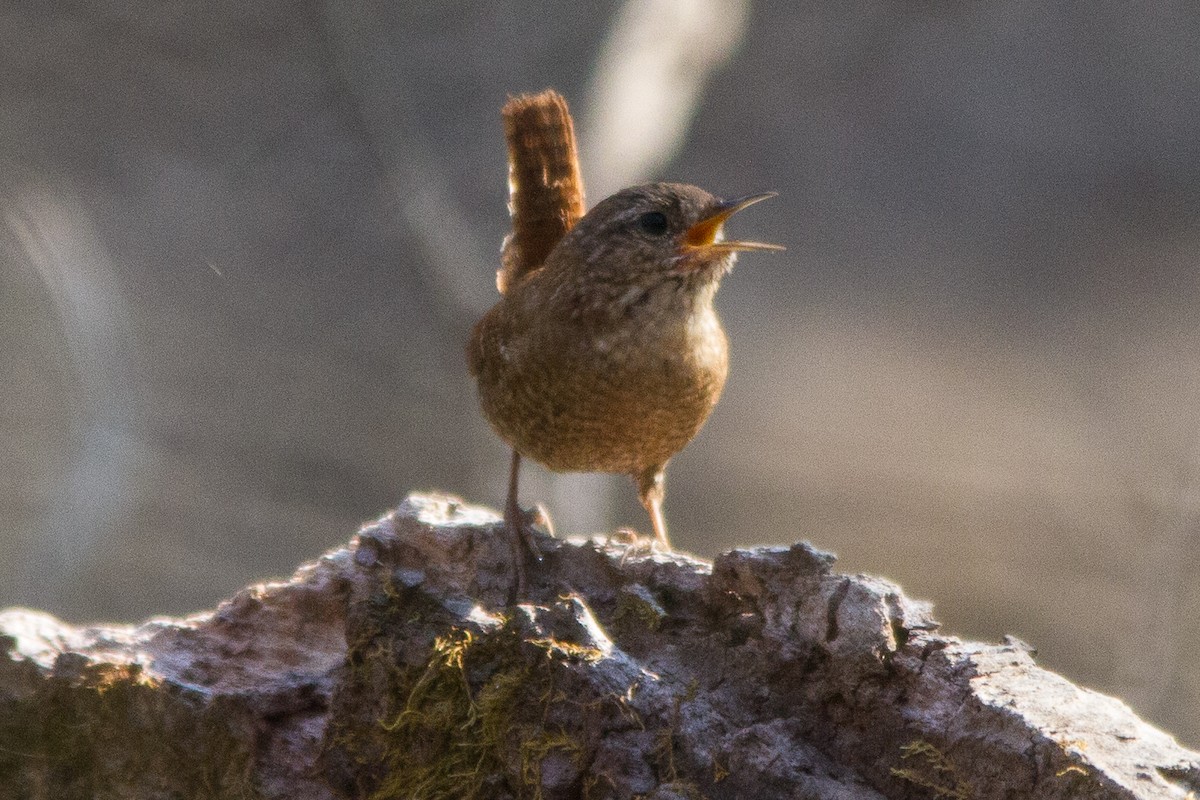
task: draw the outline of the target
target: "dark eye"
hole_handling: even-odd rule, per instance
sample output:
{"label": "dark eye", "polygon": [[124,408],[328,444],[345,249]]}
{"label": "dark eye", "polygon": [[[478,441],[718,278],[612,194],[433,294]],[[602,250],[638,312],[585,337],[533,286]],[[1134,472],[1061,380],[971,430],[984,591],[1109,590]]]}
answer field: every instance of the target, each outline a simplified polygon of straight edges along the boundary
{"label": "dark eye", "polygon": [[663,213],[654,211],[645,213],[638,217],[637,221],[640,228],[643,232],[655,236],[661,236],[667,233],[668,229],[668,222],[666,217]]}

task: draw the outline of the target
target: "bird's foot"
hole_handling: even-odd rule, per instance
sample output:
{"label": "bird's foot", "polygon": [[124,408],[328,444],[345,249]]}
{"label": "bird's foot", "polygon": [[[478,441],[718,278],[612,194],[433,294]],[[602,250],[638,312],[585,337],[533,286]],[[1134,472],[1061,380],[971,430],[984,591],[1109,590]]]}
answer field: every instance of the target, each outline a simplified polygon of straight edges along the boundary
{"label": "bird's foot", "polygon": [[509,592],[509,604],[513,605],[526,596],[528,586],[527,581],[527,565],[529,560],[539,564],[542,560],[542,554],[537,544],[535,528],[540,528],[553,537],[554,531],[552,522],[544,506],[537,504],[531,509],[525,509],[515,506],[506,509],[504,520],[505,532],[509,539],[514,569],[514,579]]}
{"label": "bird's foot", "polygon": [[669,552],[669,548],[664,548],[660,542],[655,537],[642,535],[632,528],[622,527],[610,534],[606,540],[606,546],[617,546],[623,549],[619,564],[623,566],[630,557],[645,557],[660,553]]}

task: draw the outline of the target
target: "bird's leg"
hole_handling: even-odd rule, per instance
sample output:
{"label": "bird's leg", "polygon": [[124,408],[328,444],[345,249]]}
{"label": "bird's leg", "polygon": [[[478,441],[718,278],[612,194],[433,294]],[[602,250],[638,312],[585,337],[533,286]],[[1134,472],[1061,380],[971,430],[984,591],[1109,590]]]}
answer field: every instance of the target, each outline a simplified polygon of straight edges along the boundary
{"label": "bird's leg", "polygon": [[530,514],[521,509],[518,501],[519,477],[521,458],[520,453],[514,448],[511,461],[508,493],[505,506],[504,518],[506,531],[509,539],[514,568],[514,583],[510,592],[510,602],[514,603],[526,594],[526,554],[532,555],[535,561],[541,561],[541,555],[538,549],[531,529],[535,521],[544,521],[548,530],[550,526],[548,518],[540,506]]}
{"label": "bird's leg", "polygon": [[665,465],[650,467],[637,477],[640,501],[649,514],[653,531],[658,545],[664,550],[669,552],[671,548],[668,536],[662,507],[665,496]]}

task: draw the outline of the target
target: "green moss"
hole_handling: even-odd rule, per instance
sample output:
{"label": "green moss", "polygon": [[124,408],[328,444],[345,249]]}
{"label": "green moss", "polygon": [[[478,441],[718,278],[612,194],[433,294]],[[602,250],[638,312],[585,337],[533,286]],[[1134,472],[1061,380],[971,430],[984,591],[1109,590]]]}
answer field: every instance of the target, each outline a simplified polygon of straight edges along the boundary
{"label": "green moss", "polygon": [[[667,724],[656,732],[653,753],[664,781],[663,785],[692,800],[705,800],[705,796],[697,784],[682,777],[678,768],[676,739],[681,725],[682,704],[695,700],[699,692],[699,682],[694,677],[688,684],[683,693],[674,696],[671,715]],[[718,772],[715,760],[713,766],[714,776]]]}
{"label": "green moss", "polygon": [[639,627],[651,631],[657,631],[666,616],[664,609],[644,587],[623,588],[618,594],[616,607],[612,618],[615,625],[623,627]]}
{"label": "green moss", "polygon": [[543,781],[542,766],[546,756],[555,751],[562,751],[568,756],[577,768],[580,766],[585,752],[583,747],[579,741],[564,731],[560,730],[554,733],[545,731],[521,742],[520,755],[522,784],[531,791],[534,800],[542,800],[542,789]]}
{"label": "green moss", "polygon": [[31,677],[28,694],[0,699],[0,798],[54,797],[67,799],[157,794],[196,798],[252,798],[257,796],[250,778],[251,759],[246,747],[235,739],[230,727],[230,710],[204,705],[199,697],[185,697],[148,679],[137,665],[87,665],[72,679]]}
{"label": "green moss", "polygon": [[[349,654],[327,739],[326,772],[345,794],[378,800],[479,800],[497,797],[542,800],[543,796],[606,797],[614,793],[613,777],[592,767],[596,746],[610,730],[644,729],[649,725],[635,709],[636,684],[616,691],[602,681],[597,683],[586,664],[605,657],[588,639],[526,638],[531,629],[524,617],[483,627],[464,627],[458,617],[418,590],[400,586],[395,594],[358,606],[365,616],[352,621]],[[699,686],[693,684],[680,694],[674,711],[643,756],[656,766],[660,780],[681,790],[690,786],[677,757],[680,704],[694,699]],[[631,616],[632,625],[654,624]]]}
{"label": "green moss", "polygon": [[368,795],[374,800],[471,800],[496,796],[501,785],[520,798],[542,799],[542,762],[553,752],[564,752],[579,767],[585,747],[573,734],[546,721],[555,707],[569,700],[555,685],[556,674],[569,661],[596,657],[590,649],[550,640],[524,641],[508,626],[485,634],[457,628],[434,640],[428,661],[420,671],[397,671],[393,696],[397,700],[380,721],[383,741],[377,757],[381,779]]}

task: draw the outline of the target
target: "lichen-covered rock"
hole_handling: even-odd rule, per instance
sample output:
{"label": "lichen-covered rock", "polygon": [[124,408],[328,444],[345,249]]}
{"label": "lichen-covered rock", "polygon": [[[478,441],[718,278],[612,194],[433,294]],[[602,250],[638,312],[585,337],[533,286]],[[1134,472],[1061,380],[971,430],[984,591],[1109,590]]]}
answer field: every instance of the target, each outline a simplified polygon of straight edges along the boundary
{"label": "lichen-covered rock", "polygon": [[1023,644],[977,645],[938,634],[927,605],[909,600],[885,580],[832,573],[832,558],[805,545],[731,552],[709,563],[600,540],[543,540],[544,561],[531,569],[527,602],[508,608],[509,551],[494,514],[447,497],[419,495],[285,582],[251,587],[209,613],[129,627],[73,628],[32,610],[0,613],[0,800],[15,798],[628,798],[790,798],[856,800],[936,798],[1183,798],[1200,791],[1200,757],[1134,716],[1125,705],[1039,669]]}

